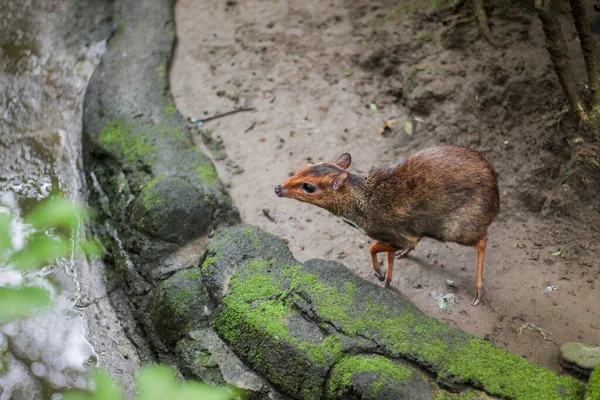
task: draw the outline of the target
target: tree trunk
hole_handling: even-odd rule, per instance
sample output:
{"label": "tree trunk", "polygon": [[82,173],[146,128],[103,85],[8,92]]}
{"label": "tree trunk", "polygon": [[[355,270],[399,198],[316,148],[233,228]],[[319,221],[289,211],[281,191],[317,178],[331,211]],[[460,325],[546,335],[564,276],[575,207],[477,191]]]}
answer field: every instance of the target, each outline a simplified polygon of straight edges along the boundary
{"label": "tree trunk", "polygon": [[[536,0],[535,4],[540,19],[542,23],[544,32],[546,37],[546,46],[560,83],[566,95],[573,110],[582,122],[588,122],[589,117],[584,102],[578,89],[577,83],[574,79],[569,63],[567,48],[562,32],[560,24],[553,6],[553,0]],[[571,2],[576,2],[580,0],[574,0]]]}
{"label": "tree trunk", "polygon": [[593,100],[594,106],[600,106],[600,59],[591,35],[589,24],[585,10],[583,0],[569,0],[574,21],[579,37],[587,72],[588,82],[593,94]]}
{"label": "tree trunk", "polygon": [[501,45],[494,39],[490,30],[488,19],[485,8],[483,0],[473,0],[473,6],[477,19],[478,23],[478,27],[481,34],[492,46],[500,48],[505,46]]}

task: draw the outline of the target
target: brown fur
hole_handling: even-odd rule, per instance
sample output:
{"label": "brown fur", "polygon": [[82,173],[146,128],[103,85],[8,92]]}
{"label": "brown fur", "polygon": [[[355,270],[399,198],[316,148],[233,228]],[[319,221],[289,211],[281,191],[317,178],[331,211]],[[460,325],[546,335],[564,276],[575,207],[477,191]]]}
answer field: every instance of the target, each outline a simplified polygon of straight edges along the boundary
{"label": "brown fur", "polygon": [[[441,146],[423,150],[411,156],[403,163],[376,168],[367,175],[350,174],[345,170],[350,164],[350,154],[344,154],[334,163],[325,163],[308,166],[276,188],[276,193],[282,197],[293,198],[316,205],[344,218],[372,238],[396,250],[411,249],[424,237],[453,242],[469,246],[481,246],[480,241],[486,242],[487,228],[499,213],[499,193],[496,174],[492,166],[477,152],[468,148],[453,146]],[[302,185],[308,183],[316,188],[315,193],[306,193]],[[341,186],[335,188],[334,182],[341,182]]]}

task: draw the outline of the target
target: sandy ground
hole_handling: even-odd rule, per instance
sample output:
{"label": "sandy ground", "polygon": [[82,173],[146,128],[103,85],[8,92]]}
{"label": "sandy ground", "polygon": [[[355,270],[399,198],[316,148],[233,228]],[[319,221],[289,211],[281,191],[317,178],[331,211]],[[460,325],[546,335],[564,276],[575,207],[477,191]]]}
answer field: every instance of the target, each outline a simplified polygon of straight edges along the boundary
{"label": "sandy ground", "polygon": [[[408,258],[398,261],[390,290],[416,304],[425,313],[542,365],[558,370],[558,347],[568,340],[600,345],[598,237],[595,228],[598,216],[581,216],[586,223],[541,215],[550,179],[555,179],[564,157],[556,143],[557,127],[549,127],[548,120],[562,109],[564,101],[545,50],[542,32],[536,17],[526,15],[513,21],[495,19],[495,34],[510,45],[504,50],[491,48],[485,41],[475,39],[470,27],[457,36],[444,36],[445,27],[427,12],[427,5],[394,1],[288,1],[256,0],[209,1],[179,0],[176,9],[178,44],[171,70],[171,89],[180,112],[196,120],[241,107],[253,107],[255,112],[242,112],[208,122],[203,127],[224,144],[224,151],[210,152],[244,220],[288,240],[295,257],[302,261],[312,258],[336,259],[365,279],[378,282],[372,273],[368,248],[373,241],[325,211],[314,206],[276,197],[273,188],[309,162],[334,161],[343,151],[352,153],[352,171],[366,172],[376,165],[404,160],[416,150],[440,143],[462,144],[480,150],[499,172],[502,212],[490,228],[484,275],[484,299],[478,308],[469,304],[474,292],[476,250],[425,238]],[[390,118],[419,120],[415,134],[379,134],[379,127]],[[455,293],[461,303],[449,303],[447,311],[441,311],[431,292],[438,294]],[[458,287],[447,287],[445,280],[453,280]],[[204,146],[200,135],[194,135],[198,146]],[[368,108],[371,102],[377,103],[377,113]],[[557,290],[543,293],[549,285],[556,285]]]}

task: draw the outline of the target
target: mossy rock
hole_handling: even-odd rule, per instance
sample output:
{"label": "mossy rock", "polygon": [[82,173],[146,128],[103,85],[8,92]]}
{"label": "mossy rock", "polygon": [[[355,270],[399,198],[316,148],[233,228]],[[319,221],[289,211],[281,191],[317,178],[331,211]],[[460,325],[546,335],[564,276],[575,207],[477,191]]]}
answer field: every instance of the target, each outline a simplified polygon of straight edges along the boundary
{"label": "mossy rock", "polygon": [[152,181],[144,187],[134,203],[131,218],[133,224],[141,231],[150,236],[174,243],[183,244],[189,240],[207,233],[212,223],[213,205],[198,189],[180,178],[172,177],[162,177]]}
{"label": "mossy rock", "polygon": [[168,279],[160,285],[153,301],[152,316],[157,334],[167,344],[172,344],[191,330],[208,326],[210,317],[213,311],[214,307],[202,282],[200,270],[195,268],[179,272]]}
{"label": "mossy rock", "polygon": [[226,385],[233,389],[235,395],[232,399],[257,400],[261,399],[278,400],[288,399],[274,389],[268,382],[246,366],[240,360],[225,344],[211,328],[203,328],[190,332],[177,343],[176,350],[179,366],[185,377],[204,382],[209,384],[222,386]]}
{"label": "mossy rock", "polygon": [[[339,337],[358,338],[378,344],[379,351],[394,359],[402,359],[435,373],[439,384],[454,388],[477,387],[492,395],[507,399],[582,399],[584,390],[582,383],[569,377],[562,377],[550,370],[533,364],[466,333],[451,328],[424,314],[410,303],[375,285],[360,278],[339,263],[312,259],[302,264],[294,260],[283,241],[252,226],[221,229],[207,249],[207,258],[201,268],[204,281],[212,297],[220,300],[223,306],[215,316],[214,327],[221,338],[252,367],[289,395],[300,399],[319,398],[324,379],[318,373],[326,371],[346,356],[363,352],[359,349],[345,346]],[[300,319],[320,328],[309,336],[294,327],[304,326]]]}
{"label": "mossy rock", "polygon": [[596,366],[600,365],[600,347],[588,345],[583,343],[575,342],[567,342],[560,346],[560,358],[561,364],[565,367],[573,370],[585,376],[589,376]]}
{"label": "mossy rock", "polygon": [[187,337],[180,340],[177,344],[177,353],[179,357],[179,363],[180,367],[186,376],[196,379],[208,384],[222,386],[226,384],[219,368],[219,365],[207,347],[200,341]]}
{"label": "mossy rock", "polygon": [[586,393],[584,399],[585,400],[600,400],[600,365],[598,365],[592,373],[588,382],[587,387]]}
{"label": "mossy rock", "polygon": [[431,384],[422,373],[415,371],[399,362],[394,362],[384,356],[351,356],[343,359],[334,366],[331,372],[326,393],[326,399],[337,400],[352,399],[352,398],[368,400],[430,400],[434,399],[435,393]]}
{"label": "mossy rock", "polygon": [[[174,250],[172,244],[180,245],[218,225],[239,222],[239,213],[232,203],[211,160],[193,144],[185,118],[178,111],[169,92],[168,70],[175,42],[172,0],[148,0],[143,2],[127,1],[116,8],[112,19],[115,29],[107,48],[87,87],[83,108],[82,147],[87,180],[91,191],[90,201],[100,211],[98,219],[111,220],[110,225],[116,228],[118,237],[111,232],[105,236],[113,239],[115,250],[128,252],[133,266],[148,278],[144,270],[153,269],[147,264],[156,263]],[[100,220],[96,225],[100,227],[106,225]],[[137,284],[129,281],[129,287]]]}

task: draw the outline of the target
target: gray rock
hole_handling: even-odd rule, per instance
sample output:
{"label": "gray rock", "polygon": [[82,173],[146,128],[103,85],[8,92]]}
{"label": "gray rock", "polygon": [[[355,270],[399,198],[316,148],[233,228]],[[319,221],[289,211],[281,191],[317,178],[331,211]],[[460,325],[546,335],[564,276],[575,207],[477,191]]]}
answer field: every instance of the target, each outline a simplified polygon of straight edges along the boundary
{"label": "gray rock", "polygon": [[585,344],[577,342],[566,342],[560,348],[560,363],[566,368],[571,369],[588,377],[592,372],[600,363],[600,347]]}
{"label": "gray rock", "polygon": [[[174,2],[167,0],[150,0],[143,3],[132,0],[115,3],[114,24],[115,31],[101,62],[91,78],[84,100],[82,145],[89,186],[96,189],[91,199],[116,228],[119,236],[117,246],[129,253],[129,258],[143,279],[152,280],[152,269],[166,256],[188,241],[205,234],[215,225],[239,222],[239,215],[226,192],[210,159],[192,144],[184,117],[177,111],[168,89],[168,69],[175,39],[172,8]],[[132,282],[140,278],[129,272],[123,275],[132,287],[140,284]],[[106,194],[108,207],[102,207],[99,192]]]}
{"label": "gray rock", "polygon": [[[329,380],[328,373],[346,358],[358,354],[371,355],[375,352],[386,355],[389,362],[407,361],[436,375],[438,384],[458,392],[472,385],[499,397],[514,399],[521,398],[560,398],[579,399],[583,389],[582,383],[531,363],[496,347],[490,343],[449,327],[425,315],[412,304],[377,286],[360,278],[339,263],[331,261],[309,260],[303,264],[294,260],[282,240],[253,227],[244,226],[219,230],[207,248],[207,256],[201,267],[202,277],[212,298],[221,303],[211,324],[219,336],[249,367],[269,380],[278,390],[296,399],[320,399]],[[392,379],[381,383],[372,369],[354,370],[351,386],[367,397],[374,396],[371,383],[377,379],[380,391],[391,399],[409,389]],[[422,375],[426,386],[432,383],[427,376]],[[415,383],[415,393],[421,391],[421,383]]]}
{"label": "gray rock", "polygon": [[178,177],[166,177],[156,179],[143,188],[140,194],[134,203],[131,218],[133,223],[139,230],[147,235],[175,243],[182,244],[202,234],[206,234],[212,222],[213,205],[197,188]]}
{"label": "gray rock", "polygon": [[155,329],[160,338],[167,344],[172,344],[191,330],[208,326],[209,320],[214,308],[213,304],[201,280],[200,270],[196,268],[179,272],[161,284],[155,296],[152,311],[152,319],[155,325]]}
{"label": "gray rock", "polygon": [[179,359],[180,367],[186,376],[214,385],[228,385],[243,390],[247,396],[255,398],[284,399],[266,380],[247,368],[239,359],[223,342],[212,329],[206,329],[192,331],[184,338],[178,342],[176,351]]}

